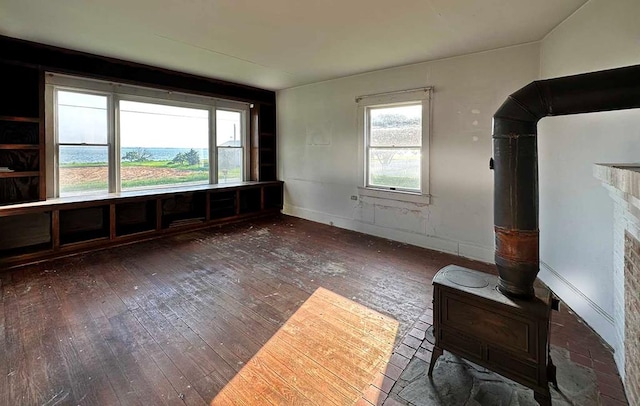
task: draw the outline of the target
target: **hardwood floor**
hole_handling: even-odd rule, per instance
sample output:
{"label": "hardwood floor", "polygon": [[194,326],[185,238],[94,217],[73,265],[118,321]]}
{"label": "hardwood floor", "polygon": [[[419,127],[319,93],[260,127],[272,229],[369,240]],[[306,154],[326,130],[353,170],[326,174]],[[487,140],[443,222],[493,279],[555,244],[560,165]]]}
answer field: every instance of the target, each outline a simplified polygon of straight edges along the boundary
{"label": "hardwood floor", "polygon": [[[238,374],[257,353],[264,354],[252,361],[266,363],[267,372],[259,377],[263,385],[269,386],[268,378],[298,380],[306,388],[315,381],[304,363],[285,365],[277,362],[278,353],[268,344],[281,327],[294,326],[287,337],[296,341],[296,348],[279,354],[299,363],[324,341],[309,334],[303,341],[294,336],[306,324],[290,319],[319,288],[372,312],[378,312],[399,323],[390,340],[398,344],[431,303],[431,277],[442,267],[451,263],[482,270],[492,270],[489,265],[290,217],[282,217],[175,236],[20,268],[0,273],[0,405],[116,404],[147,405],[178,404],[207,405],[222,391],[217,403],[253,404],[247,392],[254,389],[248,376],[255,376],[255,370]],[[344,382],[326,386],[326,404],[348,404],[350,399],[341,387],[360,385],[332,372],[327,358],[320,367]],[[343,360],[346,369],[353,360],[352,344],[335,339],[338,350],[331,353],[331,360]],[[316,395],[293,388],[301,404],[322,404]],[[344,323],[321,319],[306,327],[326,332],[329,326]],[[237,376],[243,377],[239,385],[227,385]],[[318,305],[302,308],[308,313]],[[278,404],[276,397],[264,402]],[[284,340],[279,334],[273,340]]]}
{"label": "hardwood floor", "polygon": [[235,405],[256,404],[293,405],[301,404],[336,405],[355,404],[362,396],[363,392],[374,380],[380,370],[386,366],[392,355],[398,324],[394,319],[380,314],[323,288],[318,288],[226,386],[214,398],[212,405]]}

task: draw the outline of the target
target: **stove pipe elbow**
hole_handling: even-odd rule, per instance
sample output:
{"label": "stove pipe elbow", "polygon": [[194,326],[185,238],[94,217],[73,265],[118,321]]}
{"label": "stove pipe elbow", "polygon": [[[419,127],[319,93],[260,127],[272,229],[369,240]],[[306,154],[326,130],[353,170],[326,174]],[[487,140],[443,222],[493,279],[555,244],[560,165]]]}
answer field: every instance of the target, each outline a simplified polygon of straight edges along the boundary
{"label": "stove pipe elbow", "polygon": [[499,274],[499,290],[509,296],[529,299],[534,295],[533,284],[539,271],[538,186],[537,131],[537,123],[542,117],[636,108],[640,108],[640,65],[628,67],[533,82],[510,95],[494,115],[493,124],[494,154],[493,158],[494,178],[494,200],[495,260]]}

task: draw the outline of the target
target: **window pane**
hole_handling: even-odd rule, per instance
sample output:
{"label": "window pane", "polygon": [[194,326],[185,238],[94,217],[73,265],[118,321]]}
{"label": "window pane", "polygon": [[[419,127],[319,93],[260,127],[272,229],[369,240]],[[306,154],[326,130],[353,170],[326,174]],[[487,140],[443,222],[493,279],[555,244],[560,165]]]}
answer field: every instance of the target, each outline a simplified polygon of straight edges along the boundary
{"label": "window pane", "polygon": [[57,107],[58,141],[61,143],[68,143],[107,144],[108,125],[107,104],[107,96],[86,94],[66,91],[57,91]]}
{"label": "window pane", "polygon": [[229,146],[240,147],[242,146],[241,127],[241,112],[218,110],[216,112],[216,138],[217,146]]}
{"label": "window pane", "polygon": [[120,101],[120,146],[121,165],[120,172],[122,189],[161,186],[189,183],[207,183],[209,179],[208,144],[209,134],[209,111],[205,109],[188,108],[129,101]]}
{"label": "window pane", "polygon": [[218,183],[226,183],[241,182],[243,178],[242,175],[242,148],[218,148]]}
{"label": "window pane", "polygon": [[421,120],[422,110],[422,105],[412,105],[408,106],[404,106],[377,108],[372,108],[369,110],[370,124],[370,146],[421,146],[422,134],[422,124]]}
{"label": "window pane", "polygon": [[108,147],[104,146],[59,146],[59,192],[61,196],[84,193],[97,192],[108,193]]}
{"label": "window pane", "polygon": [[392,187],[404,189],[409,189],[420,190],[420,178],[421,156],[419,148],[407,149],[391,149],[369,148],[369,185],[373,186]]}

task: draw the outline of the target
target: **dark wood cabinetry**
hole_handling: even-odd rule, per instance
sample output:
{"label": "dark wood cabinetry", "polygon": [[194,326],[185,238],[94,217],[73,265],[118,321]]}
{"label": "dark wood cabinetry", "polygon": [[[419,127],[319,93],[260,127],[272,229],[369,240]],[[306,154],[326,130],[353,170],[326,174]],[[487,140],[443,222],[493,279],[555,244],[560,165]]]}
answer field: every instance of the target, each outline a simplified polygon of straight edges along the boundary
{"label": "dark wood cabinetry", "polygon": [[94,207],[75,208],[64,209],[59,211],[59,229],[60,243],[62,246],[76,243],[109,238],[109,205],[102,204]]}
{"label": "dark wood cabinetry", "polygon": [[251,158],[252,166],[252,178],[262,181],[268,181],[277,179],[276,154],[276,139],[275,135],[276,125],[276,110],[274,105],[262,103],[263,104],[255,104],[252,110]]}
{"label": "dark wood cabinetry", "polygon": [[172,188],[115,194],[104,197],[90,196],[65,198],[0,207],[0,267],[24,264],[31,261],[146,239],[166,234],[187,231],[266,215],[279,213],[282,207],[282,181],[268,182],[246,182],[235,185],[205,185],[188,188]]}
{"label": "dark wood cabinetry", "polygon": [[45,198],[44,185],[44,165],[42,165],[44,154],[41,103],[42,94],[41,90],[42,80],[38,69],[3,63],[0,63],[0,88],[2,92],[0,96],[0,205],[33,201]]}
{"label": "dark wood cabinetry", "polygon": [[534,390],[536,400],[542,405],[550,405],[550,396],[548,383],[555,380],[555,369],[550,359],[548,338],[550,317],[553,301],[549,289],[537,288],[535,299],[529,301],[517,300],[506,297],[497,290],[497,277],[462,267],[451,265],[440,270],[433,279],[434,293],[434,334],[436,340],[430,367],[429,376],[433,371],[433,367],[438,357],[446,350],[479,364]]}
{"label": "dark wood cabinetry", "polygon": [[209,211],[211,220],[214,220],[233,216],[239,214],[239,210],[237,206],[238,200],[238,191],[220,191],[210,193],[210,207]]}
{"label": "dark wood cabinetry", "polygon": [[143,200],[139,201],[127,202],[115,204],[115,236],[117,237],[155,231],[158,227],[157,214],[157,202],[154,200]]}
{"label": "dark wood cabinetry", "polygon": [[5,217],[0,217],[0,258],[5,257],[18,257],[52,249],[52,234],[51,229],[52,215],[51,211],[38,212],[28,213]]}

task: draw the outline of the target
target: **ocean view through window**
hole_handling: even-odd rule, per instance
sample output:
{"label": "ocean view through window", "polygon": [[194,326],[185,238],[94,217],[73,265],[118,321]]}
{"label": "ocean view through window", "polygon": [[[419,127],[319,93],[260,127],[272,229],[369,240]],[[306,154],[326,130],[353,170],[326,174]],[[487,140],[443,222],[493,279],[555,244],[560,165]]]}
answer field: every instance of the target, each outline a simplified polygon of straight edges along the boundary
{"label": "ocean view through window", "polygon": [[54,181],[48,185],[47,194],[52,197],[91,193],[108,193],[144,188],[179,186],[194,184],[236,183],[244,180],[248,161],[246,144],[248,129],[249,104],[211,98],[60,75],[48,74],[46,87],[47,145],[53,145],[46,152],[54,164],[46,172]]}
{"label": "ocean view through window", "polygon": [[205,109],[188,108],[122,100],[119,103],[119,121],[120,157],[121,161],[120,172],[121,190],[136,188],[189,183],[209,183],[208,141],[209,137],[209,111]]}

